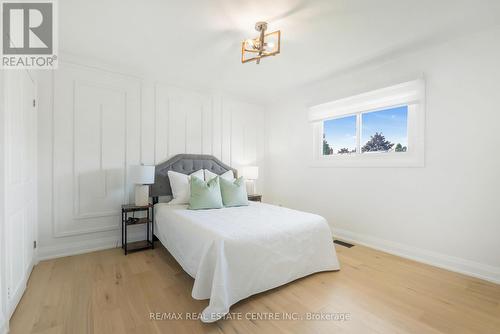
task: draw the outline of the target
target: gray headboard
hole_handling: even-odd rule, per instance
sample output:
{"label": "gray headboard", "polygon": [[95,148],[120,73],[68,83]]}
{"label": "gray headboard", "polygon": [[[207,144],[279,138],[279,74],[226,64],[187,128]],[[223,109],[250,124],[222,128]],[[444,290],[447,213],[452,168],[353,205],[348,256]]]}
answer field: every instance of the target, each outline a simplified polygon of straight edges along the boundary
{"label": "gray headboard", "polygon": [[186,174],[190,174],[200,169],[206,169],[216,174],[220,175],[229,170],[233,170],[236,178],[237,174],[237,170],[228,166],[213,156],[209,155],[183,154],[178,154],[166,161],[155,166],[155,183],[150,186],[150,196],[153,197],[153,201],[156,202],[158,196],[171,196],[172,192],[168,176],[168,170]]}

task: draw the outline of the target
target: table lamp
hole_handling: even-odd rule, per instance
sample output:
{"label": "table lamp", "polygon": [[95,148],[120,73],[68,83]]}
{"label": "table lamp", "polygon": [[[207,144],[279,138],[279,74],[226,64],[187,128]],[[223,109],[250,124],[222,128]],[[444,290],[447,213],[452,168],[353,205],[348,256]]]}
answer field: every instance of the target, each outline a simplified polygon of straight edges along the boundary
{"label": "table lamp", "polygon": [[154,184],[155,172],[155,166],[137,165],[131,167],[130,174],[130,178],[131,182],[135,184],[135,205],[140,206],[145,206],[149,204],[149,184]]}
{"label": "table lamp", "polygon": [[258,178],[259,174],[259,170],[258,166],[245,166],[244,168],[243,166],[241,173],[243,177],[249,181],[250,187],[247,187],[247,191],[249,195],[253,195],[256,191],[255,182]]}

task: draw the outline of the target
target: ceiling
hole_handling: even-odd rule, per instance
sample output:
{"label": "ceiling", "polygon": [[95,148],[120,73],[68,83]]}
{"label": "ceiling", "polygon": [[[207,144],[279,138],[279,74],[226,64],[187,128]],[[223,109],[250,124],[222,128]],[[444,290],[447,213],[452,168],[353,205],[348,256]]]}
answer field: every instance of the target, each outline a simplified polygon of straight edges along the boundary
{"label": "ceiling", "polygon": [[[500,0],[310,0],[252,0],[200,0],[196,1],[180,0],[65,0],[59,2],[59,45],[60,51],[110,63],[167,83],[209,91],[221,91],[257,101],[264,102],[287,91],[372,61],[440,39],[445,39],[500,23]],[[240,44],[243,39],[256,36],[254,23],[261,20],[269,21],[269,31],[281,29],[282,33],[282,54],[262,60],[260,66],[254,63],[240,64]]]}

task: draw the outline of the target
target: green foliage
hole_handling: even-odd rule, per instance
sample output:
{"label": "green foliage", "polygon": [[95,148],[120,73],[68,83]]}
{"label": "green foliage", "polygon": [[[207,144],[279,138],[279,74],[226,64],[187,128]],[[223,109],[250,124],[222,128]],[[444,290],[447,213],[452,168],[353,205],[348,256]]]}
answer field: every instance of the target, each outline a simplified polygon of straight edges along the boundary
{"label": "green foliage", "polygon": [[403,146],[399,143],[398,143],[395,148],[395,152],[405,152],[407,151],[407,147],[405,146]]}
{"label": "green foliage", "polygon": [[346,148],[342,148],[336,153],[340,154],[344,154],[349,153],[349,150]]}
{"label": "green foliage", "polygon": [[326,139],[324,133],[323,135],[323,155],[329,155],[333,154],[333,150],[328,143]]}
{"label": "green foliage", "polygon": [[354,153],[357,151],[354,149],[350,151],[348,148],[342,148],[336,152],[339,154],[343,154]]}
{"label": "green foliage", "polygon": [[385,151],[389,151],[394,145],[394,143],[392,143],[385,139],[385,138],[382,133],[380,133],[376,132],[371,138],[362,148],[362,152],[368,152]]}

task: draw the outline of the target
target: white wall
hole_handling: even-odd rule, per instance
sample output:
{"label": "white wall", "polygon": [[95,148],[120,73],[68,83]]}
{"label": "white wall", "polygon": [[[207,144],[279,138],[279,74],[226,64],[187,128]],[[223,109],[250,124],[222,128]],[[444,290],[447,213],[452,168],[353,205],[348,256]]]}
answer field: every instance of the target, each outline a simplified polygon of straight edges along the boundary
{"label": "white wall", "polygon": [[[328,219],[337,236],[408,257],[495,281],[500,283],[500,208],[498,204],[500,187],[499,127],[500,121],[499,103],[500,79],[500,28],[468,36],[369,66],[300,88],[271,105],[267,117],[268,149],[266,197],[276,203],[321,214]],[[312,168],[310,164],[312,153],[312,136],[307,117],[307,107],[417,78],[423,73],[426,80],[427,90],[425,168]]]}
{"label": "white wall", "polygon": [[[40,209],[39,242],[41,259],[113,247],[119,244],[120,205],[131,200],[132,187],[127,180],[127,166],[138,164],[157,164],[178,153],[195,153],[212,154],[236,168],[246,164],[262,164],[264,149],[264,115],[262,107],[248,103],[220,94],[196,91],[175,87],[112,67],[90,61],[74,60],[68,57],[62,59],[58,70],[41,77],[39,128],[39,191]],[[130,234],[132,239],[143,238],[143,231],[138,229]]]}

